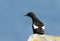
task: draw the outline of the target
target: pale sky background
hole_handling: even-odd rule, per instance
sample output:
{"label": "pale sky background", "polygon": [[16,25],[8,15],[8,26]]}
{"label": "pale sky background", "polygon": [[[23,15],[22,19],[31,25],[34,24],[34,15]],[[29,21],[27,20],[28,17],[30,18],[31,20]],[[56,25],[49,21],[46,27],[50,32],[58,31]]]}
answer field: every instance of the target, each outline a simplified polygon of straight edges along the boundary
{"label": "pale sky background", "polygon": [[30,18],[23,16],[29,12],[31,12],[31,11],[35,13],[35,14],[38,18],[39,19],[44,23],[46,27],[45,34],[52,35],[60,35],[60,0],[0,0],[0,41],[27,41],[27,40],[30,34],[31,36],[32,32],[32,28],[31,25],[32,27],[32,22],[31,18]]}

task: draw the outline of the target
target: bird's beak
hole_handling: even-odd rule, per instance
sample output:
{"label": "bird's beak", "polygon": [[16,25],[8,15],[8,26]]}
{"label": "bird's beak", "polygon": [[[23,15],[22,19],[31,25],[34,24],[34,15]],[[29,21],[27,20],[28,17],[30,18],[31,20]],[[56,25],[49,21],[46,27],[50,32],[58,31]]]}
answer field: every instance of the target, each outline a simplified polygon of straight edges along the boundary
{"label": "bird's beak", "polygon": [[28,15],[23,15],[26,16]]}
{"label": "bird's beak", "polygon": [[26,16],[25,14],[24,16]]}

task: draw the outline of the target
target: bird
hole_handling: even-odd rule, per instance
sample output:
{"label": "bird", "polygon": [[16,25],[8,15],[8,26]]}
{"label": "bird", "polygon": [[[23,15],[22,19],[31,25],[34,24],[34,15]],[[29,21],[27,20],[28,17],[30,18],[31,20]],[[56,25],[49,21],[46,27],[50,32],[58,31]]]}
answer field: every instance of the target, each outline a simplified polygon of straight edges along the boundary
{"label": "bird", "polygon": [[33,12],[30,12],[25,15],[23,16],[27,16],[30,17],[32,20],[32,24],[33,34],[38,34],[43,35],[44,34],[45,26],[42,22],[42,21],[39,20]]}

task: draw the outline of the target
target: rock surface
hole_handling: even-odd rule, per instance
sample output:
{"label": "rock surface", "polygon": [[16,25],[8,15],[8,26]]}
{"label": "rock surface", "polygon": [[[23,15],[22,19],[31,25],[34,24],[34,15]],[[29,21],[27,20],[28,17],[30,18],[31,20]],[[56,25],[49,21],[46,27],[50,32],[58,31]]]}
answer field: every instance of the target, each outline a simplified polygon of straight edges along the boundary
{"label": "rock surface", "polygon": [[60,36],[57,36],[45,35],[33,34],[34,35],[30,35],[28,39],[28,41],[60,41]]}

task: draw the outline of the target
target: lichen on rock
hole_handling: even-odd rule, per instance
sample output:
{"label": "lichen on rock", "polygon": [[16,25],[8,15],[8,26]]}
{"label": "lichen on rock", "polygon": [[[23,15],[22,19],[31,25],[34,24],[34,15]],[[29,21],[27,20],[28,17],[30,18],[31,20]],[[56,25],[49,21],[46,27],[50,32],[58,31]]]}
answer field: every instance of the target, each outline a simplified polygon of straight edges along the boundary
{"label": "lichen on rock", "polygon": [[30,35],[28,39],[28,41],[60,41],[60,36],[57,36],[45,35],[33,34],[34,35]]}

